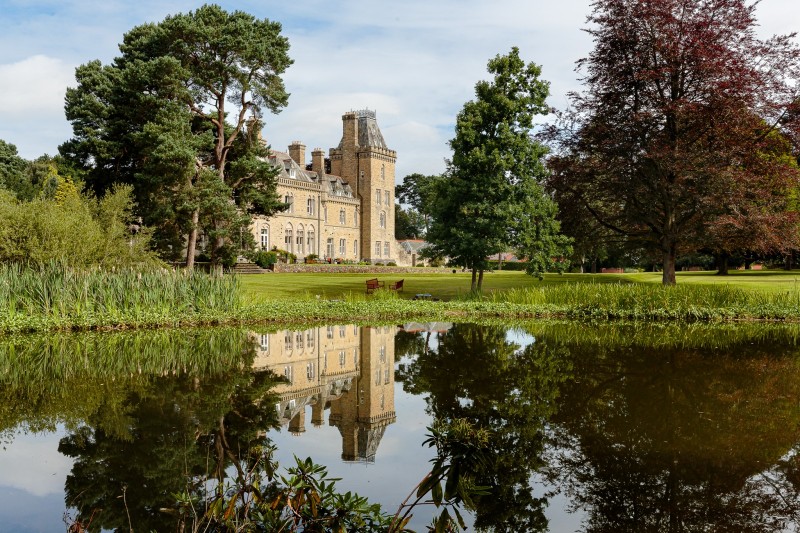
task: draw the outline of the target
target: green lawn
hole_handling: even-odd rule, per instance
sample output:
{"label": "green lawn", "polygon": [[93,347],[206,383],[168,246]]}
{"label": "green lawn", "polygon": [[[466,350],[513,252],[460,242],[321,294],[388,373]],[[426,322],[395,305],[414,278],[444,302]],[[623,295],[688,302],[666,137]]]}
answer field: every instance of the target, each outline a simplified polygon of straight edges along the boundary
{"label": "green lawn", "polygon": [[[299,274],[275,273],[259,275],[246,275],[240,277],[246,295],[256,301],[291,298],[311,298],[336,299],[365,294],[365,280],[376,277],[388,284],[404,278],[404,290],[399,296],[411,299],[416,293],[427,293],[444,300],[450,300],[469,293],[471,276],[468,272],[452,274],[449,270],[444,273],[374,274],[303,273]],[[486,272],[484,279],[484,292],[488,293],[516,288],[531,287],[562,283],[635,283],[660,284],[661,273],[613,274],[548,274],[542,282],[522,272]],[[678,272],[678,283],[703,285],[726,284],[734,287],[765,292],[793,291],[799,287],[800,271],[735,271],[727,276],[716,276],[714,272]]]}

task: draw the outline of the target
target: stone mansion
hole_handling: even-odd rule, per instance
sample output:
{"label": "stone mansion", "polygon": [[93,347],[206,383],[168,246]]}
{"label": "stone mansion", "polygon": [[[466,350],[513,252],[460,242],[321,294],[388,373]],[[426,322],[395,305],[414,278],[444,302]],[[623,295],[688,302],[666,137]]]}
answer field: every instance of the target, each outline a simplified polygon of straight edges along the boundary
{"label": "stone mansion", "polygon": [[310,165],[306,160],[306,147],[297,140],[289,146],[288,153],[272,151],[269,160],[281,168],[277,180],[277,192],[289,208],[268,218],[255,217],[252,230],[257,243],[263,249],[280,248],[295,254],[300,262],[308,255],[315,254],[324,260],[365,261],[384,263],[396,260],[394,200],[396,152],[388,148],[377,124],[375,112],[363,110],[343,114],[343,137],[336,148],[331,148],[327,159],[322,149],[316,148],[312,151]]}

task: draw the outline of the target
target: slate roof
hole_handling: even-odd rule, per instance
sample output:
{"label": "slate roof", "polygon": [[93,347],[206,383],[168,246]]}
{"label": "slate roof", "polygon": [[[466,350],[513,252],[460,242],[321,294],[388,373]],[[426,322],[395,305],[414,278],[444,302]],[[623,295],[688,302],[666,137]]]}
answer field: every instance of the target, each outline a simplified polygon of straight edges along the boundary
{"label": "slate roof", "polygon": [[270,162],[276,165],[281,169],[278,177],[288,179],[292,179],[299,182],[314,183],[320,183],[320,179],[322,179],[323,186],[327,187],[328,195],[352,198],[353,192],[351,187],[348,182],[341,177],[329,174],[322,174],[322,177],[316,172],[307,170],[295,162],[288,153],[272,150],[270,156]]}
{"label": "slate roof", "polygon": [[[387,146],[380,130],[377,124],[375,111],[366,110],[355,111],[358,121],[358,143],[360,147],[374,147],[388,150]],[[343,147],[343,138],[337,146],[340,151]]]}
{"label": "slate roof", "polygon": [[408,253],[418,253],[422,250],[428,246],[428,244],[426,241],[417,239],[409,239],[405,240],[397,240],[398,244]]}

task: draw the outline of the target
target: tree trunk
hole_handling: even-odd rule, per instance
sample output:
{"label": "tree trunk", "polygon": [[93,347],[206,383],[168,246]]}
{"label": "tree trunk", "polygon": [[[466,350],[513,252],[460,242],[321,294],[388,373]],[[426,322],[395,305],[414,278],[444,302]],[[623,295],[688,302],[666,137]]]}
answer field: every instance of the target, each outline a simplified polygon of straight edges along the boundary
{"label": "tree trunk", "polygon": [[477,277],[477,270],[474,266],[472,269],[471,289],[471,293],[476,291]]}
{"label": "tree trunk", "polygon": [[794,252],[792,251],[785,255],[784,268],[784,270],[792,270],[793,268],[793,262]]}
{"label": "tree trunk", "polygon": [[196,250],[197,234],[198,233],[197,226],[199,222],[199,209],[195,209],[192,214],[192,222],[187,241],[186,270],[190,272],[194,270],[195,254]]}
{"label": "tree trunk", "polygon": [[669,245],[665,251],[664,249],[663,262],[662,285],[676,285],[676,274],[675,270],[676,262],[676,249],[674,245]]}
{"label": "tree trunk", "polygon": [[213,262],[212,265],[212,273],[216,276],[222,277],[223,271],[223,259],[221,256],[221,251],[223,250],[225,243],[225,239],[222,237],[217,237],[215,241],[214,248],[215,246],[214,252],[212,255]]}
{"label": "tree trunk", "polygon": [[725,253],[721,253],[716,257],[717,269],[717,275],[729,275],[729,263],[728,265],[729,254]]}
{"label": "tree trunk", "polygon": [[597,259],[595,258],[592,259],[591,268],[591,272],[592,274],[596,274],[597,272]]}
{"label": "tree trunk", "polygon": [[484,269],[482,267],[479,271],[477,288],[477,292],[481,292],[482,290],[482,285],[484,273]]}

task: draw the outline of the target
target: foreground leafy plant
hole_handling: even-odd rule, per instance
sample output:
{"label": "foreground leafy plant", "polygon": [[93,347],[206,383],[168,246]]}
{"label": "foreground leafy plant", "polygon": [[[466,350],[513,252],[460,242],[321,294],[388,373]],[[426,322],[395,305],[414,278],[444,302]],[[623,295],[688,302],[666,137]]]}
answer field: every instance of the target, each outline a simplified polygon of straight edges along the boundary
{"label": "foreground leafy plant", "polygon": [[443,510],[435,517],[430,529],[437,533],[458,531],[467,527],[459,510],[460,505],[464,505],[468,508],[474,508],[473,497],[488,494],[487,487],[475,486],[470,474],[488,462],[487,454],[489,439],[489,431],[483,428],[478,428],[465,419],[456,419],[450,422],[438,421],[429,428],[430,434],[423,444],[436,447],[437,455],[433,460],[433,466],[431,470],[399,507],[392,521],[389,533],[401,533],[412,517],[412,511],[419,505],[432,505]]}

